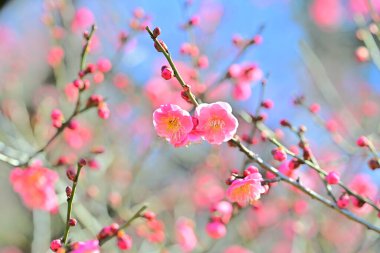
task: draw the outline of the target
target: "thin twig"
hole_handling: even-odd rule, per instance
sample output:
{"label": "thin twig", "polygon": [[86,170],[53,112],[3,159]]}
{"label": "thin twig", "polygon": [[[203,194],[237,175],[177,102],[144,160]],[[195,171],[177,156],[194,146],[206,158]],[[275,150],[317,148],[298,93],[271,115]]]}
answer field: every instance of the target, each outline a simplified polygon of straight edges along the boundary
{"label": "thin twig", "polygon": [[[307,195],[321,203],[326,206],[338,212],[357,223],[358,223],[380,234],[380,227],[371,224],[367,221],[360,217],[354,214],[348,210],[339,208],[335,203],[325,198],[314,191],[302,185],[299,180],[295,180],[286,176],[269,164],[264,161],[259,155],[255,153],[250,150],[240,142],[240,139],[237,135],[229,141],[230,145],[237,148],[243,153],[252,161],[256,163],[261,168],[274,174],[278,177],[283,181],[295,187]],[[153,33],[147,25],[146,29],[154,41],[159,47],[169,63],[172,68],[176,78],[181,85],[184,89],[194,105],[194,106],[198,106],[198,103],[195,97],[188,88],[189,86],[184,82],[172,60],[168,51],[165,50],[153,35]],[[315,168],[320,171],[314,164],[309,161],[310,164]]]}

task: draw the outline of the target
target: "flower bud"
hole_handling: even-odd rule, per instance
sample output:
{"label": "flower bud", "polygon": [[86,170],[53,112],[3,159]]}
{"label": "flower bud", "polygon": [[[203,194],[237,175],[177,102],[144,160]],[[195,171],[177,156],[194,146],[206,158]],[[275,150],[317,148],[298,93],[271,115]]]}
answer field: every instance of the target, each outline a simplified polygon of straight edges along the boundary
{"label": "flower bud", "polygon": [[155,27],[157,28],[154,28],[153,33],[154,38],[157,38],[161,33],[161,29],[159,27]]}

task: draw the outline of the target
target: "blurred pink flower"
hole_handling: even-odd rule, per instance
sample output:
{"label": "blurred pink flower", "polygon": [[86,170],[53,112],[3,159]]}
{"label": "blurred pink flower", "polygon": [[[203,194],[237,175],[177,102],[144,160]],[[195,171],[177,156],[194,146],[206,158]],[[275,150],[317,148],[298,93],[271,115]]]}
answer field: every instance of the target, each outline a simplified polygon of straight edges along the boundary
{"label": "blurred pink flower", "polygon": [[194,222],[191,220],[187,218],[182,217],[177,220],[176,225],[176,239],[181,248],[183,252],[190,252],[195,248],[197,244],[197,240],[196,236],[194,232]]}
{"label": "blurred pink flower", "polygon": [[82,242],[76,242],[72,244],[72,251],[69,252],[74,253],[100,253],[99,241],[97,240],[88,240],[90,241]]}
{"label": "blurred pink flower", "polygon": [[72,83],[68,83],[65,88],[65,93],[68,100],[68,101],[73,103],[74,102],[77,100],[79,93],[78,88]]}
{"label": "blurred pink flower", "polygon": [[380,1],[378,0],[371,0],[370,2],[367,0],[349,0],[349,7],[351,11],[355,14],[368,14],[370,10],[370,6],[369,3],[374,7],[374,11],[376,12],[380,11]]}
{"label": "blurred pink flower", "polygon": [[227,224],[230,220],[232,216],[233,211],[233,207],[231,203],[227,201],[220,201],[211,208],[211,210],[213,213],[213,217],[219,217],[221,221],[225,224]]}
{"label": "blurred pink flower", "polygon": [[224,253],[251,253],[253,252],[249,250],[237,245],[234,245],[229,247],[224,251],[222,252]]}
{"label": "blurred pink flower", "polygon": [[242,179],[238,179],[234,180],[227,190],[226,194],[229,201],[233,202],[237,202],[239,205],[244,206],[250,204],[259,199],[261,194],[265,192],[265,188],[261,185],[262,177],[260,173],[257,171],[249,175]]}
{"label": "blurred pink flower", "polygon": [[199,121],[198,125],[196,129],[201,132],[203,138],[211,144],[220,144],[227,141],[231,139],[236,132],[238,126],[238,122],[236,118],[232,113],[232,108],[228,103],[222,102],[217,102],[210,104],[200,104],[196,109],[195,114]]}
{"label": "blurred pink flower", "polygon": [[77,32],[83,32],[84,30],[89,28],[94,22],[95,21],[93,13],[87,8],[83,7],[76,10],[71,25],[71,27],[72,31]]}
{"label": "blurred pink flower", "polygon": [[58,181],[58,175],[56,172],[43,167],[39,164],[34,164],[24,169],[18,168],[13,169],[10,175],[10,181],[15,191],[19,193],[24,203],[28,208],[35,209],[40,209],[52,212],[56,211],[58,207],[58,202],[54,187],[56,182]]}
{"label": "blurred pink flower", "polygon": [[66,142],[71,148],[75,149],[79,149],[88,144],[92,138],[93,136],[92,132],[90,128],[85,126],[81,123],[75,130],[69,129],[65,129],[63,133],[64,138]]}
{"label": "blurred pink flower", "polygon": [[224,198],[224,191],[217,177],[209,173],[202,172],[201,174],[196,174],[194,177],[194,181],[192,189],[193,189],[192,194],[193,200],[196,206],[202,208],[207,208],[211,205],[216,203],[220,201]]}
{"label": "blurred pink flower", "polygon": [[155,219],[151,219],[153,220],[149,220],[144,224],[139,225],[136,229],[136,233],[141,237],[146,238],[149,242],[156,243],[162,243],[165,239],[165,232],[164,234],[165,227],[163,222],[159,220]]}
{"label": "blurred pink flower", "polygon": [[176,147],[179,147],[187,144],[188,140],[188,134],[192,131],[193,127],[193,123],[192,118],[188,112],[180,108],[179,106],[171,104],[160,105],[160,108],[156,109],[153,114],[153,123],[155,128],[158,135],[167,139],[170,143]]}
{"label": "blurred pink flower", "polygon": [[[351,181],[349,185],[349,186],[353,191],[362,196],[372,199],[376,196],[377,190],[377,186],[374,184],[369,175],[365,174],[357,174]],[[351,195],[351,200],[354,206],[359,207],[361,207],[365,204],[359,200],[355,197]],[[366,213],[368,212],[372,209],[367,205],[364,206],[367,208],[362,208],[361,212]]]}
{"label": "blurred pink flower", "polygon": [[57,46],[53,46],[48,52],[47,61],[49,65],[53,67],[57,67],[62,61],[64,56],[64,51],[61,47]]}
{"label": "blurred pink flower", "polygon": [[317,25],[321,27],[328,28],[335,27],[339,25],[341,21],[343,12],[341,4],[339,0],[314,0],[310,7],[310,15],[311,17]]}
{"label": "blurred pink flower", "polygon": [[251,87],[249,84],[245,83],[238,83],[233,86],[232,95],[234,99],[240,101],[244,101],[248,99],[251,95],[252,91],[251,92]]}
{"label": "blurred pink flower", "polygon": [[214,221],[210,221],[206,226],[206,231],[209,236],[214,239],[219,239],[225,236],[227,232],[227,228],[226,227],[222,222],[216,220]]}

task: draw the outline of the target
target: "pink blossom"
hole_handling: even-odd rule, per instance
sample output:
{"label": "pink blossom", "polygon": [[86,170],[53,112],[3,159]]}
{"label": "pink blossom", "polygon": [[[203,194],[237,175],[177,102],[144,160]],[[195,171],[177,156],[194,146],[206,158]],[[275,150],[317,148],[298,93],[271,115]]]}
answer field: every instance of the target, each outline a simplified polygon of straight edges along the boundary
{"label": "pink blossom", "polygon": [[13,169],[10,175],[10,181],[15,191],[20,194],[23,201],[26,206],[32,209],[40,209],[52,212],[56,211],[58,207],[58,202],[54,187],[56,182],[58,181],[58,175],[56,172],[43,167],[39,164],[34,164],[24,169],[18,168]]}
{"label": "pink blossom", "polygon": [[187,218],[182,217],[177,220],[176,225],[176,239],[183,252],[190,252],[195,248],[197,244],[197,240],[196,236],[194,232],[194,225],[193,221]]}
{"label": "pink blossom", "polygon": [[83,124],[80,124],[75,130],[69,129],[65,129],[63,133],[64,139],[69,146],[74,149],[79,149],[88,144],[90,141],[93,135],[91,129]]}
{"label": "pink blossom", "polygon": [[314,103],[309,106],[309,111],[313,113],[318,113],[320,109],[320,105],[318,103]]}
{"label": "pink blossom", "polygon": [[130,81],[129,80],[127,76],[123,74],[119,73],[115,75],[113,79],[113,83],[116,87],[120,89],[124,88],[128,86]]}
{"label": "pink blossom", "polygon": [[367,137],[365,136],[360,136],[357,140],[357,146],[362,147],[367,147],[369,144],[370,143]]}
{"label": "pink blossom", "polygon": [[100,253],[99,241],[97,240],[88,240],[90,241],[82,242],[76,242],[72,244],[72,249],[71,253]]}
{"label": "pink blossom", "polygon": [[61,47],[57,46],[55,46],[51,48],[48,53],[47,60],[48,64],[53,67],[57,67],[62,61],[64,56],[64,51]]}
{"label": "pink blossom", "polygon": [[104,73],[109,72],[112,68],[112,64],[110,60],[106,58],[101,58],[103,59],[99,59],[97,63],[97,68],[100,72]]}
{"label": "pink blossom", "polygon": [[339,183],[340,178],[338,174],[336,172],[332,171],[331,172],[330,171],[326,177],[326,180],[328,184],[335,184]]}
{"label": "pink blossom", "polygon": [[253,252],[247,249],[237,245],[234,245],[229,247],[224,251],[222,252],[224,253],[251,253]]}
{"label": "pink blossom", "polygon": [[65,88],[65,93],[67,98],[69,102],[76,102],[77,99],[79,94],[78,88],[72,83],[68,83]]}
{"label": "pink blossom", "polygon": [[170,80],[173,76],[174,72],[173,71],[170,67],[166,66],[163,66],[161,69],[161,74],[162,78],[166,80]]}
{"label": "pink blossom", "polygon": [[54,109],[51,113],[51,117],[52,125],[56,128],[60,128],[62,126],[64,119],[64,117],[62,113],[59,109]]}
{"label": "pink blossom", "polygon": [[[368,14],[368,13],[370,10],[370,6],[368,1],[366,0],[349,0],[349,7],[352,12],[356,14]],[[374,11],[377,11],[377,13],[380,9],[380,1],[378,0],[371,0],[370,4],[374,7]]]}
{"label": "pink blossom", "polygon": [[328,28],[338,26],[341,21],[343,12],[341,4],[339,0],[314,0],[312,4],[310,6],[310,15],[316,24],[320,26],[320,27],[324,27]]}
{"label": "pink blossom", "polygon": [[274,159],[281,162],[287,159],[287,155],[285,151],[281,148],[277,148],[273,149],[271,153],[272,153]]}
{"label": "pink blossom", "polygon": [[[376,196],[377,191],[377,187],[376,186],[371,179],[369,175],[365,174],[357,174],[352,180],[349,185],[349,186],[353,191],[362,196],[372,199]],[[352,196],[351,195],[351,199],[353,203],[356,207],[360,207],[364,204],[356,198]]]}
{"label": "pink blossom", "polygon": [[219,217],[221,221],[225,224],[227,224],[230,220],[232,216],[233,211],[233,207],[231,203],[227,201],[220,201],[212,207],[211,211],[213,211],[213,217]]}
{"label": "pink blossom", "polygon": [[347,194],[343,194],[338,200],[337,202],[337,206],[342,209],[346,208],[349,204],[350,202],[350,198]]}
{"label": "pink blossom", "polygon": [[88,27],[94,23],[94,16],[92,12],[88,9],[84,7],[77,9],[74,15],[73,22],[72,20],[71,27],[74,32],[76,32],[81,31],[88,28]]}
{"label": "pink blossom", "polygon": [[197,130],[201,132],[203,138],[211,144],[220,144],[227,141],[231,139],[236,132],[238,126],[238,122],[236,118],[232,113],[232,108],[228,103],[222,102],[217,102],[210,104],[203,104],[199,105],[196,109],[195,114],[198,119],[199,123],[198,122]]}
{"label": "pink blossom", "polygon": [[50,249],[55,252],[62,246],[62,241],[60,239],[56,239],[52,241],[51,241],[50,245]]}
{"label": "pink blossom", "polygon": [[244,101],[248,99],[251,95],[252,91],[251,92],[251,87],[249,84],[245,83],[238,83],[233,86],[232,95],[232,97],[236,100],[240,101]]}
{"label": "pink blossom", "polygon": [[137,235],[147,239],[149,242],[156,243],[162,243],[165,239],[165,232],[164,234],[165,227],[163,222],[159,220],[155,219],[151,220],[149,220],[144,224],[139,225],[136,230]]}
{"label": "pink blossom", "polygon": [[370,58],[370,54],[368,49],[366,48],[368,47],[363,46],[359,46],[355,51],[355,57],[358,62],[365,62],[369,60]]}
{"label": "pink blossom", "polygon": [[122,230],[119,230],[117,234],[117,245],[119,249],[124,250],[128,250],[132,248],[133,242],[131,237]]}
{"label": "pink blossom", "polygon": [[218,239],[223,237],[226,235],[227,231],[226,226],[222,223],[219,221],[210,221],[206,226],[206,231],[209,236],[214,239]]}
{"label": "pink blossom", "polygon": [[192,131],[193,127],[193,122],[192,118],[188,112],[180,108],[179,106],[171,104],[160,105],[160,108],[156,109],[153,114],[153,123],[157,133],[160,137],[164,137],[168,141],[176,147],[182,146],[187,144],[188,140],[188,134]]}
{"label": "pink blossom", "polygon": [[198,58],[197,62],[197,66],[202,69],[205,68],[207,68],[209,65],[209,61],[207,56],[203,55],[202,55]]}
{"label": "pink blossom", "polygon": [[105,119],[109,118],[110,114],[110,111],[106,102],[103,101],[98,104],[98,110],[97,108],[98,115],[100,118]]}
{"label": "pink blossom", "polygon": [[265,188],[261,185],[262,177],[260,173],[257,171],[254,173],[252,173],[242,179],[238,179],[234,180],[227,190],[226,195],[229,201],[233,202],[237,202],[239,205],[244,206],[248,204],[252,204],[255,201],[259,199],[261,194],[265,192]]}
{"label": "pink blossom", "polygon": [[224,198],[224,190],[220,184],[220,180],[214,175],[210,173],[203,172],[198,174],[194,177],[194,182],[192,187],[193,191],[192,194],[193,200],[196,206],[200,208],[205,208],[216,203],[220,201]]}

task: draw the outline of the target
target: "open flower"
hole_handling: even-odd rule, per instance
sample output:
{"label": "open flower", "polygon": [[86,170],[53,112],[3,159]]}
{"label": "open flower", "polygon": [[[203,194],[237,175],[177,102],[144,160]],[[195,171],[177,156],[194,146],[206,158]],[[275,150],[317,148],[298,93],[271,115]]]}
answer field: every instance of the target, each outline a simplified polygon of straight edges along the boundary
{"label": "open flower", "polygon": [[182,217],[177,220],[175,228],[176,239],[183,252],[190,252],[196,247],[197,243],[197,238],[194,232],[194,226],[195,226],[193,221],[187,218]]}
{"label": "open flower", "polygon": [[58,206],[58,202],[56,194],[54,188],[55,184],[58,180],[58,175],[56,172],[43,167],[38,164],[34,164],[25,169],[17,168],[13,169],[10,175],[10,180],[13,187],[16,192],[19,193],[23,200],[24,204],[28,207],[32,209],[39,209],[48,211],[53,212],[57,210]]}
{"label": "open flower", "polygon": [[90,241],[80,242],[74,242],[72,245],[72,249],[71,253],[100,253],[99,242],[98,240],[88,240]]}
{"label": "open flower", "polygon": [[265,188],[261,185],[262,177],[258,170],[241,179],[234,180],[227,190],[227,197],[229,201],[233,202],[237,202],[239,205],[244,206],[248,204],[252,204],[252,203],[260,198],[261,194],[265,192]]}
{"label": "open flower", "polygon": [[193,130],[193,122],[192,118],[188,112],[176,105],[170,104],[160,105],[160,108],[156,109],[153,114],[153,123],[157,133],[161,137],[163,137],[176,147],[183,146],[187,144],[189,136],[187,135]]}
{"label": "open flower", "polygon": [[197,107],[195,114],[198,119],[198,123],[197,130],[201,132],[203,138],[211,144],[220,144],[227,141],[231,139],[236,132],[238,126],[238,122],[236,118],[232,113],[232,108],[228,103],[222,102],[217,102],[210,104],[202,104]]}

